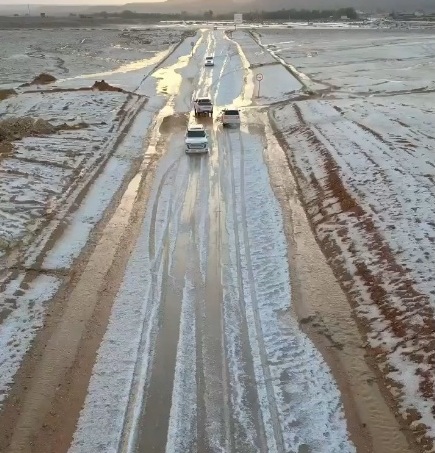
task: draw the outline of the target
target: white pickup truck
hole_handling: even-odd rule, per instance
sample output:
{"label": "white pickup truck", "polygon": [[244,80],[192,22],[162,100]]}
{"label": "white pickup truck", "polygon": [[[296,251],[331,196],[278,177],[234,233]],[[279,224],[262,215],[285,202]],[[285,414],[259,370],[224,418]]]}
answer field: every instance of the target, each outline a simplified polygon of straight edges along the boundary
{"label": "white pickup truck", "polygon": [[221,113],[221,119],[223,127],[230,126],[236,126],[240,125],[240,114],[239,110],[235,109],[224,109]]}
{"label": "white pickup truck", "polygon": [[213,105],[210,99],[208,98],[196,98],[194,101],[194,106],[195,116],[205,115],[210,116],[214,115],[213,114]]}
{"label": "white pickup truck", "polygon": [[209,153],[209,146],[208,135],[204,128],[204,126],[200,125],[190,125],[186,131],[185,140],[185,146],[186,144],[185,152],[188,154]]}

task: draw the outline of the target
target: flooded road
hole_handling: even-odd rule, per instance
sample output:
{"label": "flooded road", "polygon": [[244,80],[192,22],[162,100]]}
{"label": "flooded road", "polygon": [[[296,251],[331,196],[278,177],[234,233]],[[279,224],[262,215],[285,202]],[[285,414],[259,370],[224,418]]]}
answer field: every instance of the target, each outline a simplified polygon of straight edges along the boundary
{"label": "flooded road", "polygon": [[[4,442],[10,452],[52,452],[91,453],[99,452],[234,453],[351,453],[357,450],[350,436],[341,394],[329,366],[301,327],[294,313],[288,237],[282,210],[273,188],[278,178],[270,178],[267,151],[271,144],[267,113],[255,111],[253,76],[239,46],[220,31],[200,30],[191,49],[189,44],[180,47],[153,75],[156,95],[165,97],[161,106],[152,97],[147,104],[159,106],[147,136],[142,162],[99,235],[71,288],[64,288],[59,320],[43,338],[39,358],[28,367],[32,374],[18,409],[11,409],[10,439]],[[241,108],[242,126],[225,130],[216,118],[200,119],[210,135],[210,155],[189,156],[184,153],[184,133],[188,122],[197,122],[190,110],[193,96],[211,96],[217,113],[226,105]],[[204,67],[206,55],[214,55],[215,67]],[[148,78],[140,90],[147,90]]]}
{"label": "flooded road", "polygon": [[[252,103],[253,81],[237,46],[220,32],[203,32],[192,55],[158,71],[159,91],[168,93],[173,112],[167,111],[160,145],[168,148],[157,168],[143,223],[117,296],[72,447],[73,452],[109,451],[142,452],[253,452],[326,451],[354,452],[354,447],[349,440],[339,393],[328,367],[290,314],[291,297],[285,238],[279,205],[274,196],[263,156],[265,144],[261,125],[254,124],[247,111],[243,113],[241,129],[224,129],[216,119],[200,120],[210,133],[211,153],[205,156],[185,156],[182,122],[195,121],[190,112],[191,96],[212,96],[217,111],[226,105],[247,106]],[[97,370],[124,356],[115,376]],[[103,423],[97,440],[93,434],[96,418],[103,420],[110,414],[110,422]],[[215,67],[206,69],[203,63],[206,55],[214,55]],[[123,331],[126,315],[129,319],[128,332]]]}

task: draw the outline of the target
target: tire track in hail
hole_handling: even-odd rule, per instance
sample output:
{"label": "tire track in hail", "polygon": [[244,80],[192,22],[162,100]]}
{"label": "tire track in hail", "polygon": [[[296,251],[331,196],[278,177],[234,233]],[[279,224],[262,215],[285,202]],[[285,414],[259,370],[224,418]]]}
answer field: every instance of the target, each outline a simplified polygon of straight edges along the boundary
{"label": "tire track in hail", "polygon": [[247,229],[247,219],[245,199],[246,199],[245,188],[245,165],[244,160],[245,150],[242,132],[239,128],[240,152],[240,182],[241,210],[242,218],[241,224],[244,241],[244,245],[249,283],[249,289],[251,297],[252,308],[252,312],[255,323],[256,339],[259,348],[261,365],[263,375],[262,377],[267,395],[268,408],[270,412],[276,446],[278,453],[285,453],[284,443],[276,400],[269,368],[267,364],[267,355],[264,343],[263,332],[258,312],[259,311],[255,286],[254,274],[251,259],[251,253],[249,243],[249,237]]}
{"label": "tire track in hail", "polygon": [[[155,310],[151,313],[155,317],[159,317],[161,326],[155,326],[152,332],[154,340],[150,338],[150,332],[147,338],[142,338],[141,343],[148,341],[148,355],[152,353],[153,357],[153,362],[148,371],[147,376],[141,379],[141,389],[142,397],[137,405],[134,417],[136,420],[134,429],[129,429],[129,440],[126,444],[129,452],[138,450],[151,451],[163,451],[169,422],[169,417],[171,392],[169,388],[166,393],[166,415],[153,414],[153,418],[161,419],[164,426],[160,428],[160,434],[156,435],[156,429],[151,432],[153,439],[142,431],[139,439],[136,438],[138,427],[146,427],[153,426],[153,422],[147,424],[147,418],[150,414],[149,409],[152,405],[149,401],[150,397],[157,398],[161,392],[151,387],[155,374],[156,362],[162,356],[159,352],[166,349],[161,347],[161,332],[163,321],[167,319],[165,315],[165,300],[168,296],[168,284],[170,284],[170,291],[174,292],[177,287],[176,283],[177,275],[170,275],[173,268],[173,259],[177,245],[177,230],[168,240],[168,234],[173,228],[178,229],[183,205],[183,198],[187,193],[189,173],[187,171],[186,179],[183,183],[183,190],[179,191],[175,207],[172,211],[171,219],[168,223],[164,234],[165,242],[164,250],[166,259],[164,267],[156,268],[157,274],[153,272],[154,292],[149,296],[160,301],[155,304]],[[154,249],[156,229],[156,218],[158,211],[158,205],[154,203],[153,208],[152,234],[150,234],[149,243],[151,254],[155,255]],[[165,274],[165,281],[156,281],[157,276],[163,273]],[[157,192],[161,194],[166,182],[162,181]],[[175,103],[177,96],[170,96],[171,106]],[[175,354],[177,341],[171,351]],[[148,448],[149,444],[154,444],[155,448]],[[162,285],[166,288],[166,293],[162,291]],[[164,249],[160,248],[160,256]],[[145,443],[145,449],[141,448]],[[174,328],[176,332],[178,326]],[[147,396],[145,401],[145,391]]]}
{"label": "tire track in hail", "polygon": [[[175,166],[179,164],[179,159],[170,166],[163,176],[159,184],[156,195],[156,199],[154,203],[153,203],[151,219],[151,225],[149,237],[149,242],[150,260],[155,260],[156,238],[155,239],[157,213],[159,206],[159,202],[161,198],[162,192],[164,187],[167,182],[168,176],[173,170]],[[168,212],[171,212],[172,202],[172,196],[169,200]],[[164,237],[166,238],[169,226],[168,222],[164,231]]]}
{"label": "tire track in hail", "polygon": [[[153,353],[154,338],[157,332],[156,320],[160,306],[160,302],[166,281],[157,277],[163,275],[162,268],[168,265],[167,254],[168,246],[169,220],[165,227],[161,241],[157,248],[157,255],[154,246],[150,262],[151,284],[145,297],[146,311],[139,344],[133,380],[125,418],[122,438],[120,444],[119,451],[131,452],[135,450],[136,438],[139,425],[141,408],[144,402],[151,369],[150,363]],[[176,159],[170,166],[163,175],[154,198],[149,229],[150,244],[156,244],[152,233],[155,227],[158,205],[163,193],[163,188],[170,177],[177,174],[179,167],[180,159]],[[170,200],[176,194],[171,189]]]}
{"label": "tire track in hail", "polygon": [[[209,189],[208,223],[209,223],[208,249],[204,306],[199,305],[198,312],[198,364],[198,409],[198,451],[204,452],[227,451],[235,451],[234,440],[234,425],[231,411],[230,374],[225,352],[227,348],[224,327],[222,275],[222,268],[223,234],[225,234],[225,216],[222,201],[221,187],[223,183],[223,177],[220,172],[222,163],[215,126],[212,130],[211,176],[206,182]],[[215,86],[215,93],[218,89],[213,81],[219,66],[214,66],[209,73],[207,86],[209,91]],[[214,38],[212,46],[216,52],[216,42]],[[225,67],[226,58],[221,66]]]}
{"label": "tire track in hail", "polygon": [[[165,259],[166,265],[163,270],[164,274],[159,315],[159,324],[155,346],[153,364],[147,391],[147,398],[143,406],[141,418],[141,431],[136,450],[142,452],[164,452],[168,439],[174,382],[177,363],[177,353],[182,333],[180,329],[180,322],[182,314],[182,303],[186,274],[190,243],[192,239],[192,220],[199,181],[197,168],[195,161],[193,167],[189,164],[189,180],[182,205],[180,225],[172,258],[172,269],[169,268],[169,246],[165,246]],[[171,271],[171,282],[169,282],[168,277]]]}
{"label": "tire track in hail", "polygon": [[224,347],[222,305],[221,265],[222,234],[221,203],[219,163],[219,156],[215,130],[212,129],[212,150],[207,167],[203,184],[208,188],[207,199],[207,204],[203,206],[202,214],[206,216],[207,220],[203,226],[203,231],[207,233],[207,262],[204,281],[205,285],[203,297],[198,305],[198,361],[200,365],[198,369],[198,451],[206,453],[221,451],[232,451],[227,440],[232,438],[232,429],[229,416],[230,406],[227,372],[223,353]]}
{"label": "tire track in hail", "polygon": [[[216,438],[212,427],[216,422],[215,410],[223,406],[220,398],[214,405],[210,405],[210,398],[219,386],[215,378],[220,376],[222,367],[216,364],[222,363],[221,340],[220,313],[216,311],[216,302],[220,308],[220,299],[216,294],[215,287],[220,287],[220,278],[217,282],[217,272],[211,269],[216,263],[216,250],[211,247],[210,240],[214,226],[210,219],[210,195],[213,191],[215,183],[210,180],[209,162],[215,160],[217,150],[215,136],[212,128],[211,141],[211,147],[212,151],[207,158],[201,157],[201,193],[199,194],[197,224],[199,244],[199,268],[202,280],[197,300],[196,311],[197,381],[197,413],[198,451],[202,453],[215,451],[216,445],[221,445],[221,440]],[[212,83],[215,67],[207,68],[203,67],[201,72],[203,76],[203,84],[197,92],[211,97],[210,90]],[[216,43],[213,33],[209,33],[209,38],[207,51],[210,55],[215,51]],[[219,328],[217,336],[217,346],[215,329],[216,323]],[[212,276],[212,285],[208,279]]]}
{"label": "tire track in hail", "polygon": [[[199,452],[207,452],[211,451],[206,432],[207,417],[206,400],[206,387],[207,385],[204,370],[206,358],[204,357],[205,317],[207,316],[206,307],[206,297],[207,291],[205,287],[206,272],[202,266],[206,267],[207,258],[203,259],[202,243],[207,243],[208,234],[206,232],[206,226],[208,222],[204,220],[204,228],[202,234],[200,230],[201,225],[197,224],[199,243],[199,249],[197,246],[197,251],[199,254],[199,269],[202,279],[199,294],[197,294],[196,307],[196,356],[197,368],[196,372],[197,386],[196,392],[197,396],[197,448]],[[196,92],[196,96],[209,96],[212,76],[214,69],[205,67],[202,61],[201,76],[198,85],[199,87]],[[201,187],[208,187],[208,172],[203,171],[206,161],[208,165],[208,157],[201,156],[201,164],[200,175]],[[207,212],[203,212],[208,206],[209,192],[207,190],[205,207],[199,193],[197,194],[199,199],[199,214],[195,218],[198,223],[202,215],[208,218]],[[207,35],[207,44],[206,55],[211,55],[215,46],[214,34],[210,32]],[[192,224],[193,231],[197,228]],[[202,179],[207,176],[207,180]]]}
{"label": "tire track in hail", "polygon": [[[201,343],[202,339],[202,333],[201,324],[205,299],[205,284],[201,271],[201,245],[202,237],[207,235],[202,218],[207,214],[208,200],[208,190],[203,190],[208,184],[208,156],[191,156],[189,160],[193,182],[191,195],[187,209],[189,217],[185,219],[189,238],[186,247],[187,254],[181,318],[181,328],[177,351],[177,360],[173,391],[170,424],[171,429],[169,433],[166,448],[166,453],[181,453],[197,451],[203,453],[208,451],[206,444],[204,419],[205,407],[203,400],[202,351]],[[190,404],[191,408],[186,407],[186,403]]]}
{"label": "tire track in hail", "polygon": [[[196,321],[195,325],[196,337],[196,379],[197,383],[196,392],[196,406],[197,428],[197,451],[203,453],[208,453],[212,451],[207,443],[206,432],[206,414],[205,391],[206,386],[204,373],[203,340],[205,334],[204,329],[204,317],[206,316],[205,303],[206,294],[204,286],[205,284],[205,278],[202,276],[201,287],[201,295],[197,299],[195,306],[195,311]],[[206,159],[202,158],[201,161],[201,177],[200,175],[201,186],[206,187],[208,182],[203,179],[209,175],[204,170]],[[199,237],[208,237],[206,230],[206,222],[203,231],[199,231]],[[206,200],[208,203],[209,193],[207,190]],[[200,259],[200,271],[202,275],[201,263],[201,256]],[[199,215],[204,215],[204,212],[200,212]],[[199,253],[202,253],[200,245]],[[201,201],[200,206],[204,209]],[[201,228],[200,223],[197,227]]]}
{"label": "tire track in hail", "polygon": [[[237,301],[240,314],[240,331],[241,350],[239,360],[241,360],[245,370],[244,382],[242,383],[246,397],[247,403],[250,407],[244,410],[250,409],[252,414],[248,414],[254,426],[256,437],[253,441],[261,451],[269,451],[264,424],[263,414],[257,388],[257,379],[254,366],[254,352],[252,348],[250,335],[244,298],[245,290],[245,284],[243,280],[241,248],[241,240],[238,228],[239,223],[239,217],[237,211],[237,199],[233,157],[234,151],[230,136],[232,132],[226,128],[223,132],[223,146],[224,154],[228,171],[229,189],[227,195],[228,199],[228,209],[231,209],[234,223],[233,229],[235,244],[235,259],[237,286]],[[249,439],[249,433],[246,431],[246,438]]]}

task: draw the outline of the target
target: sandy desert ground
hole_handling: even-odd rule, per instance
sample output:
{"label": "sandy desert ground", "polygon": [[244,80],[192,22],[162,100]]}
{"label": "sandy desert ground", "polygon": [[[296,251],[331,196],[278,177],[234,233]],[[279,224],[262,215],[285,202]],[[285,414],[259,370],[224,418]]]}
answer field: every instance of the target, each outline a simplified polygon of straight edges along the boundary
{"label": "sandy desert ground", "polygon": [[316,99],[280,106],[269,113],[282,138],[288,145],[289,155],[313,227],[335,273],[348,292],[361,328],[368,340],[368,352],[386,379],[386,385],[402,416],[416,433],[427,451],[433,448],[432,441],[424,438],[424,433],[433,438],[433,396],[434,284],[430,271],[435,255],[433,205],[434,94],[432,77],[435,37],[427,32],[408,33],[404,36],[391,31],[373,32],[358,30],[352,32],[327,30],[314,32],[295,31],[291,33],[273,31],[256,33],[253,37],[264,45],[265,54],[284,61],[301,72],[308,88],[317,91]]}
{"label": "sandy desert ground", "polygon": [[[434,287],[431,272],[435,255],[434,168],[434,101],[432,72],[435,37],[430,31],[260,29],[235,31],[155,27],[141,30],[2,30],[0,85],[4,88],[0,105],[0,421],[0,451],[20,452],[167,451],[288,452],[309,453],[434,451]],[[186,124],[195,121],[191,113],[193,96],[211,96],[216,112],[228,105],[241,109],[241,129],[224,129],[217,117],[201,121],[210,133],[211,153],[206,156],[185,156],[183,143]],[[25,85],[42,72],[55,76],[55,81]],[[215,67],[204,68],[205,55],[215,55]]]}

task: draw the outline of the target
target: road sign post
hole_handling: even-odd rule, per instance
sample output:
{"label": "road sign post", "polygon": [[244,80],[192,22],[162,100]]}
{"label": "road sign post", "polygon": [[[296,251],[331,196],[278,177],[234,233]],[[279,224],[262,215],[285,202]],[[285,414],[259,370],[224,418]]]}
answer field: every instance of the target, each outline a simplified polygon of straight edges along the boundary
{"label": "road sign post", "polygon": [[240,26],[243,22],[243,14],[237,13],[235,14],[234,15],[234,31],[235,29],[236,31],[238,23]]}
{"label": "road sign post", "polygon": [[191,49],[191,55],[193,55],[193,51],[195,44],[194,42],[191,42],[191,47],[192,51]]}
{"label": "road sign post", "polygon": [[256,79],[258,83],[258,86],[257,97],[260,97],[260,94],[261,82],[263,79],[263,75],[262,73],[258,73],[256,76]]}

